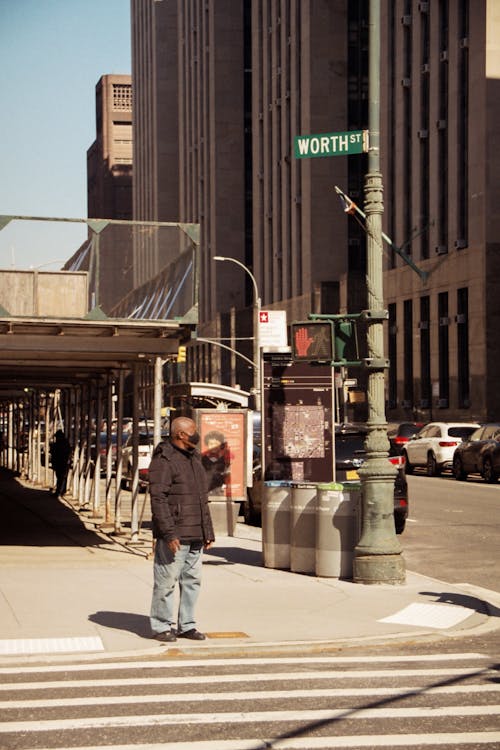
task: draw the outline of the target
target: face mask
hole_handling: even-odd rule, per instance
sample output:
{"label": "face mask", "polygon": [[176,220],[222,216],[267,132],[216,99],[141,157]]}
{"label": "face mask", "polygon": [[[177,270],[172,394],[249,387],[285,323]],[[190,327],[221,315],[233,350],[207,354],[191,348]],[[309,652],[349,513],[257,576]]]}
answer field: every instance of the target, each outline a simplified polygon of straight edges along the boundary
{"label": "face mask", "polygon": [[192,447],[197,446],[200,440],[200,436],[199,433],[196,431],[191,435],[187,435],[187,440]]}

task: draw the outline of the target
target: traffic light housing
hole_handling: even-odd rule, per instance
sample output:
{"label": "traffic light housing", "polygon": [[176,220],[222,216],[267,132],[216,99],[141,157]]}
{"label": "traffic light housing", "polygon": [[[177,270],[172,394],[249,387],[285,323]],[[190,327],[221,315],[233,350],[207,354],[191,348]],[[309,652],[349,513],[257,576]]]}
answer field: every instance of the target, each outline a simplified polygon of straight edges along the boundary
{"label": "traffic light housing", "polygon": [[180,363],[186,362],[186,346],[184,345],[179,345],[178,349],[177,358],[177,362]]}
{"label": "traffic light housing", "polygon": [[357,319],[359,315],[346,317],[340,315],[332,316],[330,320],[311,320],[291,323],[292,357],[294,361],[311,362],[328,362],[333,366],[357,366],[361,365],[357,336]]}
{"label": "traffic light housing", "polygon": [[335,330],[334,338],[335,354],[335,360],[339,362],[348,361],[355,361],[359,359],[359,355],[357,343],[356,328],[356,324],[351,320],[338,320],[334,322]]}
{"label": "traffic light housing", "polygon": [[291,324],[292,357],[294,361],[301,362],[331,362],[335,359],[334,354],[334,332],[333,323],[329,321],[307,321],[303,322],[295,322]]}

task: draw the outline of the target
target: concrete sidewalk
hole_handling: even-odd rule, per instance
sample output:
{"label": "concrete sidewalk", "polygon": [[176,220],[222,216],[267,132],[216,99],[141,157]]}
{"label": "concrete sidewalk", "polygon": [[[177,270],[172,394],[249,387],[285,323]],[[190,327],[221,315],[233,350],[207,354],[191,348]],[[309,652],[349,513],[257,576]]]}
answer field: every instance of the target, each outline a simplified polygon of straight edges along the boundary
{"label": "concrete sidewalk", "polygon": [[198,627],[208,635],[205,642],[178,641],[165,646],[150,638],[148,615],[152,582],[152,560],[145,556],[151,549],[150,531],[144,531],[142,543],[131,551],[123,541],[101,531],[85,512],[78,513],[67,503],[58,501],[45,491],[28,486],[19,479],[0,477],[0,505],[2,517],[0,532],[0,658],[4,663],[20,658],[34,660],[142,655],[152,656],[168,652],[205,655],[295,649],[299,643],[301,650],[334,648],[352,644],[441,635],[480,634],[500,624],[500,596],[463,586],[452,585],[410,572],[403,586],[365,586],[348,581],[269,569],[262,566],[261,530],[238,523],[235,537],[219,537],[214,548],[205,553],[203,586],[198,606]]}

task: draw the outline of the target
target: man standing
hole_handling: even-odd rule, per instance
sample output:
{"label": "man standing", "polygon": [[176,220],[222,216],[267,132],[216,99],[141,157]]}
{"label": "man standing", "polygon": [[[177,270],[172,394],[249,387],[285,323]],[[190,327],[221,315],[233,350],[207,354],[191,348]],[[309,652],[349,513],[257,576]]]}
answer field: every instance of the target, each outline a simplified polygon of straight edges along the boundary
{"label": "man standing", "polygon": [[50,446],[50,454],[51,464],[56,476],[56,487],[54,493],[58,498],[62,498],[66,492],[67,478],[72,450],[69,442],[62,429],[58,429],[55,434],[55,439]]}
{"label": "man standing", "polygon": [[[201,584],[202,550],[210,548],[215,538],[208,504],[206,475],[196,448],[199,438],[194,420],[184,417],[179,417],[172,421],[170,440],[160,443],[154,451],[149,470],[149,482],[152,508],[153,536],[156,541],[154,564],[154,582],[150,615],[151,627],[155,638],[164,642],[174,642],[178,637],[194,640],[204,640],[206,636],[195,628],[194,610]],[[174,606],[174,590],[178,582],[180,591],[177,625],[175,629]]]}

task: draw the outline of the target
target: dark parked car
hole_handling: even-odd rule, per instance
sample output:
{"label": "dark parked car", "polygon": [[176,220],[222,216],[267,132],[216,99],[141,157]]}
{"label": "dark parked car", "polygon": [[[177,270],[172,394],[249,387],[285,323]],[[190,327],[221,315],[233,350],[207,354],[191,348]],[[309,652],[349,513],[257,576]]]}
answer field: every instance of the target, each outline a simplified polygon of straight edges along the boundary
{"label": "dark parked car", "polygon": [[499,479],[500,475],[500,423],[488,423],[475,430],[468,439],[463,441],[456,449],[453,458],[453,474],[457,480],[462,481],[467,479],[468,474],[479,473],[486,482],[493,483]]}
{"label": "dark parked car", "polygon": [[[335,443],[336,481],[342,482],[358,478],[357,470],[364,462],[366,453],[364,445],[367,429],[363,426],[340,426],[336,427]],[[395,479],[394,492],[394,516],[396,532],[399,534],[403,532],[408,514],[408,487],[405,472],[405,462],[401,456],[391,456],[388,461],[397,466],[398,471]]]}
{"label": "dark parked car", "polygon": [[[359,479],[358,470],[364,461],[366,453],[364,443],[366,436],[366,427],[355,425],[336,426],[335,439],[336,465],[336,479],[339,483]],[[397,466],[398,471],[395,479],[394,494],[394,516],[396,533],[400,534],[403,532],[408,514],[408,487],[405,474],[405,465],[404,458],[400,456],[389,457],[390,462]],[[260,459],[254,463],[254,485],[247,490],[247,498],[244,504],[244,515],[246,523],[260,523],[262,486]]]}
{"label": "dark parked car", "polygon": [[401,422],[403,423],[388,426],[388,436],[390,444],[390,456],[402,455],[403,448],[410,438],[417,434],[422,427],[424,423],[408,422]]}

